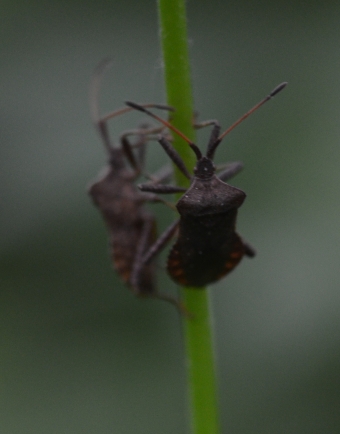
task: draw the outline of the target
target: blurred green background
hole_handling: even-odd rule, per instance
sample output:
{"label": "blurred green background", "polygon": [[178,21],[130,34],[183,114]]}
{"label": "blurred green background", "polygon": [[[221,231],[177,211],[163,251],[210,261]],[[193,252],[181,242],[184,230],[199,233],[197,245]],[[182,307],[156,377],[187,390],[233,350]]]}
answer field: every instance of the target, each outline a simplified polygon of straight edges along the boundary
{"label": "blurred green background", "polygon": [[[103,79],[102,112],[120,107],[125,100],[165,102],[158,37],[156,5],[154,1],[14,1],[2,4],[1,33],[1,206],[1,402],[0,432],[8,434],[101,433],[187,433],[185,374],[180,320],[174,308],[162,302],[137,300],[123,286],[111,268],[107,254],[107,235],[101,218],[87,196],[85,188],[105,163],[104,149],[91,124],[88,105],[88,89],[91,73],[99,61],[108,56],[113,59],[113,66]],[[340,297],[339,287],[340,81],[340,2],[231,2],[195,0],[188,3],[190,43],[196,108],[202,119],[217,118],[225,128],[282,81],[288,81],[290,86],[226,138],[217,153],[216,162],[242,160],[246,169],[231,183],[247,192],[248,197],[239,214],[238,231],[259,251],[255,260],[246,260],[227,278],[211,288],[218,360],[222,425],[224,433],[242,434],[265,433],[340,433]],[[141,118],[132,114],[111,122],[115,136]],[[149,161],[151,171],[167,160],[156,143],[150,146]],[[162,261],[159,272],[159,285],[174,293],[177,288],[167,279]],[[170,213],[159,205],[154,207],[164,228]],[[203,147],[207,132],[199,132]]]}

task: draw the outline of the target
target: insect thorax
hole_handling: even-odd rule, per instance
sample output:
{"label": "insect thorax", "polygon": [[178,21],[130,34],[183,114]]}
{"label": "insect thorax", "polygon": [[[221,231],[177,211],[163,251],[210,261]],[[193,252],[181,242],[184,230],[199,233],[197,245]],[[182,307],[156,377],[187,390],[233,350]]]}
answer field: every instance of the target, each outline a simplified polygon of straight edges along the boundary
{"label": "insect thorax", "polygon": [[183,216],[188,215],[195,217],[206,215],[214,215],[221,213],[225,213],[233,209],[236,209],[240,207],[245,199],[246,195],[243,191],[221,181],[217,176],[213,175],[210,179],[204,179],[194,178],[192,184],[177,203],[178,212]]}

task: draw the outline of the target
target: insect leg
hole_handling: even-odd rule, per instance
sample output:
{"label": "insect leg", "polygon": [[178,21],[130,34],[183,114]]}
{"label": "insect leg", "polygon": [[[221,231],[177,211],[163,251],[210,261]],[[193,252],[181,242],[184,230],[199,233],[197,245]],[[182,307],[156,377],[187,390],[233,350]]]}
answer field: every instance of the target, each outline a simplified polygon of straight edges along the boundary
{"label": "insect leg", "polygon": [[[147,142],[147,137],[142,129],[140,130],[135,130],[127,132],[121,135],[120,140],[121,146],[124,154],[126,158],[129,162],[132,168],[135,170],[136,174],[140,174],[144,160],[144,154],[145,146]],[[132,145],[128,139],[129,135],[138,135],[139,137],[136,144]],[[140,154],[139,162],[137,160],[132,149],[133,147],[137,147],[142,150]]]}
{"label": "insect leg", "polygon": [[146,175],[149,180],[153,183],[155,184],[164,182],[168,181],[171,177],[173,173],[173,171],[172,167],[168,166],[164,166],[156,172],[150,175]]}
{"label": "insect leg", "polygon": [[165,200],[156,194],[147,192],[140,193],[140,199],[144,202],[157,203],[161,203],[165,205],[175,212],[177,211],[176,206],[172,203]]}
{"label": "insect leg", "polygon": [[143,257],[142,263],[144,264],[148,264],[154,257],[157,254],[163,249],[173,236],[175,232],[177,229],[179,222],[179,220],[177,220],[168,227],[159,237],[155,242],[149,249],[145,254]]}
{"label": "insect leg", "polygon": [[154,221],[153,217],[145,218],[145,221],[141,237],[139,241],[132,271],[130,281],[131,286],[133,287],[134,291],[137,296],[144,296],[153,297],[167,301],[175,305],[181,313],[188,315],[188,313],[183,305],[175,298],[163,293],[155,292],[144,292],[140,280],[144,269],[154,257],[166,244],[170,239],[179,222],[175,222],[176,224],[173,229],[174,225],[170,226],[149,249],[146,256],[144,256],[146,250],[148,246],[148,242],[154,225]]}
{"label": "insect leg", "polygon": [[[132,168],[135,170],[136,174],[140,174],[144,168],[144,164],[146,145],[149,140],[156,139],[155,134],[163,131],[164,127],[152,127],[148,124],[143,123],[139,128],[135,129],[129,130],[120,135],[120,140],[121,146],[124,153]],[[130,136],[137,136],[137,140],[133,145],[128,138]],[[137,158],[133,152],[133,148],[137,148],[138,153]]]}
{"label": "insect leg", "polygon": [[178,168],[183,174],[186,178],[191,179],[191,176],[184,162],[180,156],[169,141],[163,136],[159,139],[159,142],[167,154]]}
{"label": "insect leg", "polygon": [[[210,119],[212,120],[209,120],[198,122],[195,120],[193,125],[195,129],[200,129],[209,126],[213,125],[214,126],[219,126],[219,122],[215,119]],[[196,119],[196,115],[195,118]]]}
{"label": "insect leg", "polygon": [[226,165],[221,172],[218,173],[218,178],[222,180],[222,181],[226,181],[230,179],[239,173],[243,168],[243,163],[239,162],[234,162]]}
{"label": "insect leg", "polygon": [[144,219],[144,224],[142,229],[140,238],[137,245],[136,252],[130,278],[130,283],[136,295],[150,295],[149,291],[146,292],[143,288],[141,282],[141,276],[145,265],[142,261],[143,255],[148,248],[150,239],[155,226],[155,222],[154,218],[150,215]]}
{"label": "insect leg", "polygon": [[184,187],[180,187],[172,185],[160,184],[149,183],[147,184],[142,184],[138,185],[138,187],[141,191],[145,192],[149,192],[163,194],[170,194],[184,192],[188,190]]}

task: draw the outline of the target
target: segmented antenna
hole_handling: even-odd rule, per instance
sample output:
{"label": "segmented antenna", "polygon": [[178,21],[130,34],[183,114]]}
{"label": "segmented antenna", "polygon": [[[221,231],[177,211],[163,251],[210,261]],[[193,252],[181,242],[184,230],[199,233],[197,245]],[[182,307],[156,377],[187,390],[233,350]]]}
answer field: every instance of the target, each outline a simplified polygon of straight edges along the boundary
{"label": "segmented antenna", "polygon": [[185,141],[186,141],[193,150],[195,153],[198,160],[202,157],[202,154],[199,148],[188,138],[179,130],[174,126],[167,121],[156,115],[150,111],[146,109],[144,105],[143,106],[133,102],[127,100],[126,104],[130,107],[143,112],[147,114],[155,119],[174,132]]}
{"label": "segmented antenna", "polygon": [[[267,96],[242,116],[227,129],[214,140],[210,140],[207,151],[206,156],[211,159],[213,158],[216,149],[224,137],[228,134],[237,126],[264,104],[272,98],[278,93],[285,88],[288,83],[284,82],[279,85]],[[147,105],[141,105],[127,100],[126,105],[128,106],[127,110],[132,108],[138,110],[147,114],[155,119],[171,130],[188,143],[195,153],[198,160],[202,158],[202,154],[200,150],[195,143],[194,143],[181,132],[177,128],[167,121],[158,116],[147,109]]]}
{"label": "segmented antenna", "polygon": [[215,150],[225,136],[231,132],[231,131],[264,104],[272,98],[278,93],[285,88],[288,83],[284,82],[279,85],[268,95],[242,116],[235,122],[217,138],[215,142],[212,143],[208,146],[207,155],[208,158],[213,158]]}

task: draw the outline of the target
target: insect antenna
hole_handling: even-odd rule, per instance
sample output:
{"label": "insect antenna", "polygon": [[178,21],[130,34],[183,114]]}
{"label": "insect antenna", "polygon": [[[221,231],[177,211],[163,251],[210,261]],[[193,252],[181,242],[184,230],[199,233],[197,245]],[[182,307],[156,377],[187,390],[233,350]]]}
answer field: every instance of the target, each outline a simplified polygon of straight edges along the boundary
{"label": "insect antenna", "polygon": [[90,108],[91,119],[103,140],[104,144],[108,151],[112,150],[112,145],[109,136],[108,130],[104,120],[100,118],[99,101],[99,94],[101,86],[103,76],[105,72],[110,66],[112,62],[110,59],[106,58],[101,61],[95,69],[92,76],[89,92]]}
{"label": "insect antenna", "polygon": [[185,141],[186,141],[193,150],[198,160],[202,158],[202,154],[199,148],[188,138],[180,131],[174,126],[167,121],[156,115],[150,111],[145,108],[146,107],[127,100],[126,104],[130,107],[143,112],[147,114],[155,119],[171,130],[175,133]]}
{"label": "insect antenna", "polygon": [[284,82],[279,85],[268,95],[242,116],[235,122],[217,138],[215,142],[209,142],[208,148],[206,156],[211,159],[213,158],[216,149],[224,137],[228,134],[237,126],[264,104],[272,98],[278,93],[285,88],[288,83]]}

